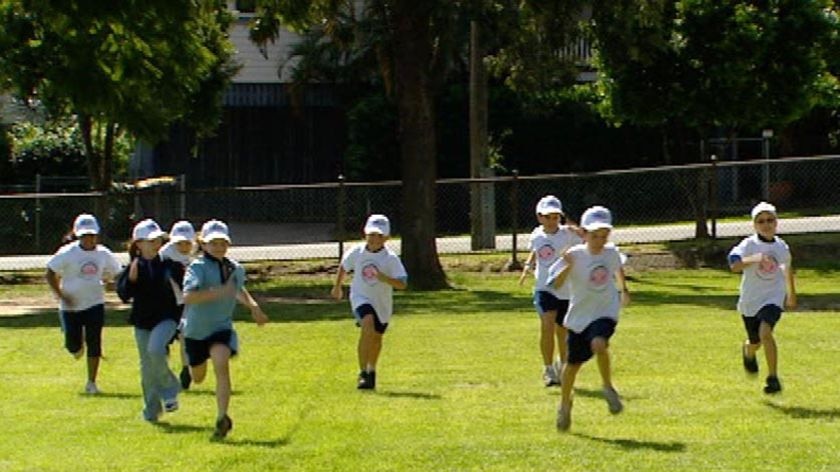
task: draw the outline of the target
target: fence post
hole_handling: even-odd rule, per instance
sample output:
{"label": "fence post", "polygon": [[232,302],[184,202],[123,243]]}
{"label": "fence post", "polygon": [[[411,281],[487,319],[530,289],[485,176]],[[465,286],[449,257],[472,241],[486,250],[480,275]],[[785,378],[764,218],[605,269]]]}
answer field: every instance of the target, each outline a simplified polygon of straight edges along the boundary
{"label": "fence post", "polygon": [[505,266],[505,270],[512,271],[521,270],[522,266],[518,259],[517,237],[518,229],[518,170],[514,169],[512,172],[512,179],[510,196],[511,222],[511,257]]}
{"label": "fence post", "polygon": [[337,219],[336,230],[338,242],[338,261],[340,262],[343,255],[345,234],[344,236],[345,209],[346,199],[346,191],[344,183],[345,179],[341,173],[338,177],[338,198]]}
{"label": "fence post", "polygon": [[180,196],[180,213],[179,217],[182,221],[186,219],[186,174],[180,174],[179,184]]}
{"label": "fence post", "polygon": [[36,174],[35,187],[35,213],[34,217],[35,221],[35,236],[34,234],[36,252],[40,253],[41,243],[41,220],[41,208],[40,197],[42,182],[40,173]]}
{"label": "fence post", "polygon": [[769,129],[762,130],[762,156],[764,163],[762,166],[762,194],[764,202],[769,200],[770,172],[769,162],[770,158],[770,140],[773,135],[773,130]]}
{"label": "fence post", "polygon": [[718,178],[717,167],[717,156],[712,153],[710,157],[712,174],[710,185],[710,200],[711,236],[712,240],[717,240],[717,233],[716,228],[718,208],[718,197],[717,182]]}

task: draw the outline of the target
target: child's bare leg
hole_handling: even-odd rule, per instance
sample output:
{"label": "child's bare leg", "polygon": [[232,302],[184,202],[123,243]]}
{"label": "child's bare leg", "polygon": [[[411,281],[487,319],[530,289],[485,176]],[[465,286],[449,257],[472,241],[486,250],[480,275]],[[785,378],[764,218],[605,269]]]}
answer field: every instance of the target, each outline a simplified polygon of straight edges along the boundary
{"label": "child's bare leg", "polygon": [[373,347],[373,334],[375,334],[373,315],[367,315],[362,320],[360,324],[361,330],[358,345],[358,360],[361,371],[366,371]]}
{"label": "child's bare leg", "polygon": [[608,344],[605,338],[597,337],[591,341],[591,351],[595,354],[599,370],[604,388],[612,388],[611,375],[611,362],[608,349]]}
{"label": "child's bare leg", "polygon": [[191,376],[193,381],[197,384],[199,384],[203,382],[206,376],[207,369],[207,365],[206,361],[201,364],[196,366],[189,366]]}
{"label": "child's bare leg", "polygon": [[382,347],[382,341],[383,335],[375,331],[370,335],[370,348],[368,352],[367,365],[370,371],[375,371],[377,363]]}
{"label": "child's bare leg", "polygon": [[231,382],[229,370],[229,361],[231,353],[230,349],[227,345],[221,344],[213,344],[210,349],[210,356],[212,360],[216,379],[216,395],[218,414],[218,418],[223,418],[227,413],[231,395]]}
{"label": "child's bare leg", "polygon": [[[568,353],[567,338],[568,330],[563,326],[555,323],[555,334],[557,342],[557,347],[558,353],[561,363],[566,364],[568,360]],[[558,375],[560,374],[558,371]]]}
{"label": "child's bare leg", "polygon": [[573,388],[576,376],[582,364],[570,364],[565,364],[561,375],[562,379],[561,388],[561,407],[565,405],[566,407],[571,408],[573,397]]}
{"label": "child's bare leg", "polygon": [[97,376],[101,357],[87,357],[87,369],[88,381],[95,383]]}
{"label": "child's bare leg", "polygon": [[751,358],[755,357],[756,353],[761,347],[761,342],[754,344],[750,343],[749,339],[748,338],[745,342],[747,356]]}
{"label": "child's bare leg", "polygon": [[768,372],[768,376],[777,376],[777,346],[773,334],[773,328],[768,324],[762,321],[759,328],[759,334],[761,342],[764,346],[765,356],[767,362]]}
{"label": "child's bare leg", "polygon": [[541,317],[540,348],[544,363],[547,366],[552,365],[554,353],[554,341],[557,312],[555,311],[546,311]]}

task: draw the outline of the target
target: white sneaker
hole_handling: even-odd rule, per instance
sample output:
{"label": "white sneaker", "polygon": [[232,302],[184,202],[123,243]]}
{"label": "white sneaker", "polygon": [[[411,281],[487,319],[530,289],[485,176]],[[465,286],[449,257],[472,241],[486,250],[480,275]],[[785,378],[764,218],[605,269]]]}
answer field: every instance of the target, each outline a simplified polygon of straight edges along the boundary
{"label": "white sneaker", "polygon": [[85,387],[85,393],[89,394],[94,395],[101,393],[97,386],[95,383],[96,382],[88,381]]}
{"label": "white sneaker", "polygon": [[614,414],[618,414],[623,410],[623,406],[618,394],[616,390],[612,387],[605,387],[603,390],[604,396],[608,404],[609,409],[610,413]]}
{"label": "white sneaker", "polygon": [[554,366],[550,365],[545,367],[543,374],[543,380],[546,387],[554,386],[559,384],[556,370],[555,370]]}

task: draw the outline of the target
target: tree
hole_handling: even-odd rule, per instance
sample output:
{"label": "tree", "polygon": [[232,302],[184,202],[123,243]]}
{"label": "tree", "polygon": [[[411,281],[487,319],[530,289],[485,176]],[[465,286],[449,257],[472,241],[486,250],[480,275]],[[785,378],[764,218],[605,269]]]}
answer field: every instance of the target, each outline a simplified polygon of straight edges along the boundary
{"label": "tree", "polygon": [[42,104],[52,115],[73,114],[77,119],[82,135],[91,187],[96,190],[107,190],[111,187],[114,144],[117,135],[127,132],[140,139],[156,142],[165,136],[171,124],[182,119],[203,134],[214,129],[221,114],[221,94],[236,70],[232,60],[233,49],[227,38],[227,29],[231,19],[224,2],[205,0],[192,1],[184,0],[111,1],[0,0],[0,89],[9,89],[29,102]]}
{"label": "tree", "polygon": [[[690,162],[696,154],[686,146],[690,139],[703,139],[717,128],[732,136],[738,131],[783,126],[805,115],[813,108],[838,92],[838,80],[827,67],[830,54],[838,54],[829,46],[838,29],[837,9],[830,0],[804,2],[796,0],[749,1],[744,0],[595,0],[593,7],[593,30],[597,51],[599,110],[616,123],[627,122],[661,128],[666,158],[679,162]],[[694,199],[698,238],[706,235],[704,208],[699,197]]]}
{"label": "tree", "polygon": [[[435,191],[437,140],[436,97],[450,70],[465,57],[470,20],[480,19],[494,26],[500,44],[507,38],[518,38],[508,43],[508,49],[496,47],[496,52],[508,52],[496,62],[507,65],[527,63],[524,58],[552,48],[554,38],[562,36],[567,30],[555,31],[541,30],[538,26],[571,23],[568,16],[552,16],[558,11],[568,11],[555,6],[582,3],[569,1],[515,1],[375,0],[363,2],[322,0],[257,0],[258,17],[252,27],[251,38],[262,45],[278,37],[281,26],[300,32],[315,33],[316,40],[309,42],[313,51],[332,61],[334,65],[352,67],[358,64],[374,64],[385,88],[394,101],[397,111],[403,193],[402,256],[409,272],[412,289],[433,289],[446,287],[446,280],[437,255],[435,236]],[[322,54],[327,47],[322,38],[340,50],[339,54]],[[301,58],[302,70],[310,71],[311,56]],[[524,34],[531,32],[543,41],[528,41]],[[516,78],[533,76],[524,70],[519,74],[510,74]],[[357,68],[356,80],[365,80],[363,73]],[[525,32],[523,24],[533,29]]]}

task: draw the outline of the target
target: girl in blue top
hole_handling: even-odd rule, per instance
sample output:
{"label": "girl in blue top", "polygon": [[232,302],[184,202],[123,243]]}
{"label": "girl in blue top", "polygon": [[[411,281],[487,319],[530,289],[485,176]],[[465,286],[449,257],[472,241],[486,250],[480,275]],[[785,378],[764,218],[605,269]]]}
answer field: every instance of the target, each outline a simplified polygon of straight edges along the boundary
{"label": "girl in blue top", "polygon": [[196,385],[205,379],[208,359],[212,360],[216,381],[217,416],[214,435],[220,438],[225,437],[234,424],[228,414],[231,391],[231,384],[229,372],[229,359],[238,352],[238,339],[233,327],[233,311],[238,300],[250,308],[252,317],[259,327],[265,324],[268,318],[244,286],[245,282],[245,270],[239,263],[225,257],[231,241],[227,225],[219,220],[211,220],[203,224],[199,240],[204,254],[191,263],[184,278],[184,297],[185,307],[183,332],[191,376]]}

